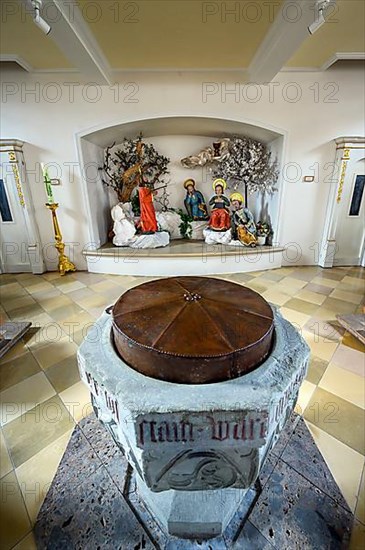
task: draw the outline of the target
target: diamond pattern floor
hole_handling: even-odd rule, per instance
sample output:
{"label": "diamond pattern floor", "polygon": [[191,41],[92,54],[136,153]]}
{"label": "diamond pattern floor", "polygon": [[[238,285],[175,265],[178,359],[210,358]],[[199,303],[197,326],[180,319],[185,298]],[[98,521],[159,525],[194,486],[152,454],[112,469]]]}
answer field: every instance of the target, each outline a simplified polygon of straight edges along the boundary
{"label": "diamond pattern floor", "polygon": [[[150,279],[142,277],[102,275],[80,272],[61,277],[55,271],[41,275],[23,274],[0,276],[1,320],[32,321],[34,327],[0,361],[1,447],[1,508],[0,519],[1,549],[36,549],[32,531],[36,518],[75,426],[91,412],[88,392],[79,379],[76,361],[76,351],[88,329],[106,306],[114,302],[124,290]],[[363,548],[362,540],[365,535],[364,463],[365,447],[365,422],[364,346],[342,328],[336,320],[336,314],[360,313],[363,309],[365,269],[356,267],[325,269],[310,266],[221,276],[256,290],[269,301],[279,306],[283,315],[301,331],[313,352],[307,379],[302,384],[296,411],[301,414],[356,519],[351,543],[353,548]]]}

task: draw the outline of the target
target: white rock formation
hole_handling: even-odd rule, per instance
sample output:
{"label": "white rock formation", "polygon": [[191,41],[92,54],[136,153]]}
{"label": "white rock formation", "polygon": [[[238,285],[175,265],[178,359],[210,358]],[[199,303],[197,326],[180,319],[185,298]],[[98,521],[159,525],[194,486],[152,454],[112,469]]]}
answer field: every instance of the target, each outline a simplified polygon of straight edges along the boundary
{"label": "white rock formation", "polygon": [[220,231],[215,231],[209,228],[206,228],[203,232],[204,237],[207,244],[225,244],[225,245],[230,243],[232,239],[231,229],[230,229],[226,231],[218,232]]}
{"label": "white rock formation", "polygon": [[159,226],[162,231],[167,231],[170,235],[171,240],[176,239],[181,239],[182,237],[179,227],[181,223],[181,219],[179,215],[175,212],[169,211],[163,212],[156,212],[156,218]]}
{"label": "white rock formation", "polygon": [[192,221],[191,224],[192,230],[191,239],[198,240],[204,240],[205,236],[204,235],[204,230],[208,228],[208,222],[206,221]]}
{"label": "white rock formation", "polygon": [[132,240],[136,233],[136,230],[133,219],[133,213],[131,207],[131,203],[120,203],[112,208],[111,213],[112,218],[114,221],[113,229],[114,233],[113,244],[117,246],[128,246],[130,241]]}
{"label": "white rock formation", "polygon": [[164,247],[168,245],[170,241],[170,237],[168,231],[163,231],[150,234],[143,234],[135,236],[128,244],[129,247],[134,248],[142,249],[143,248],[153,248]]}

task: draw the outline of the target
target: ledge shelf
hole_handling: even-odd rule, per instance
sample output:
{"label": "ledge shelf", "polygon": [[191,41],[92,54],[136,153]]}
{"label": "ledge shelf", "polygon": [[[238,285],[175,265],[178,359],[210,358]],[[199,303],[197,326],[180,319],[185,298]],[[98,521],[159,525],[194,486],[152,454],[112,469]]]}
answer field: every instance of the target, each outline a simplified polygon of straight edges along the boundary
{"label": "ledge shelf", "polygon": [[109,243],[98,249],[84,251],[88,271],[94,273],[100,273],[145,276],[210,275],[228,273],[259,271],[281,267],[285,248],[281,246],[264,246],[253,248],[249,248],[220,245],[208,245],[202,241],[179,241],[173,241],[168,247],[153,249],[134,249],[126,247],[116,247]]}

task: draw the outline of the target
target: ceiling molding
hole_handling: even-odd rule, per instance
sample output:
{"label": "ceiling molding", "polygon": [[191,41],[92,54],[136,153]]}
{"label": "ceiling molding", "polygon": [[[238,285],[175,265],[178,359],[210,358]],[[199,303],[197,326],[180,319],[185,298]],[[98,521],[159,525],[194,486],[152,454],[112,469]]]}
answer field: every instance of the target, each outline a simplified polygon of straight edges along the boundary
{"label": "ceiling molding", "polygon": [[332,56],[321,66],[320,70],[325,71],[335,63],[340,60],[364,60],[365,58],[365,52],[337,52]]}
{"label": "ceiling molding", "polygon": [[16,63],[26,71],[29,72],[34,72],[34,70],[32,66],[25,60],[20,56],[16,54],[0,54],[0,62],[14,62]]}
{"label": "ceiling molding", "polygon": [[301,67],[289,67],[285,66],[278,72],[283,73],[292,73],[318,72],[322,72],[322,68],[320,67],[309,67],[311,66],[305,67],[307,66]]}
{"label": "ceiling molding", "polygon": [[81,73],[80,69],[74,68],[56,68],[52,69],[34,69],[33,73],[36,74],[81,74]]}
{"label": "ceiling molding", "polygon": [[[51,27],[51,31],[48,36],[56,44],[59,49],[78,71],[97,84],[112,84],[112,79],[111,70],[106,58],[88,25],[83,17],[76,0],[43,0],[43,13],[47,13],[48,9],[53,5],[60,13],[62,17],[54,18],[54,22],[50,21]],[[74,72],[68,69],[64,72]],[[62,72],[61,69],[56,72]],[[45,72],[53,72],[49,70]]]}
{"label": "ceiling molding", "polygon": [[129,73],[145,73],[168,72],[195,73],[203,73],[226,72],[232,72],[244,74],[247,70],[247,68],[241,67],[233,67],[229,68],[225,67],[203,68],[184,68],[176,67],[136,68],[132,68],[126,67],[124,68],[120,68],[112,69],[112,74]]}
{"label": "ceiling molding", "polygon": [[343,60],[365,60],[365,52],[337,52],[332,55],[319,67],[283,67],[281,72],[324,72],[338,61]]}
{"label": "ceiling molding", "polygon": [[[248,68],[249,80],[261,84],[269,82],[274,78],[276,74],[282,70],[286,63],[294,54],[310,34],[308,28],[315,20],[315,11],[313,8],[313,3],[306,0],[297,0],[295,3],[290,0],[285,0],[278,13],[274,21],[260,45],[253,58]],[[295,8],[296,13],[292,12]]]}

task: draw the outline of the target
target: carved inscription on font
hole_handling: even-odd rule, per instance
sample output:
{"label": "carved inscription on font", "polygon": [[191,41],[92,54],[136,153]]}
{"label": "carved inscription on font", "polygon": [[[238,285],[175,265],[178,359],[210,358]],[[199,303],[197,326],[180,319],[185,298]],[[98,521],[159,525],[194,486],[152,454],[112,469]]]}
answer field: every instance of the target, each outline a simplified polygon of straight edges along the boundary
{"label": "carved inscription on font", "polygon": [[157,444],[205,442],[211,444],[224,441],[227,445],[234,444],[240,441],[251,443],[255,442],[255,446],[263,443],[268,429],[267,422],[268,416],[266,412],[247,411],[230,415],[225,414],[223,419],[209,412],[191,413],[187,415],[172,415],[152,414],[137,418],[136,429],[137,444],[141,448],[149,447]]}

